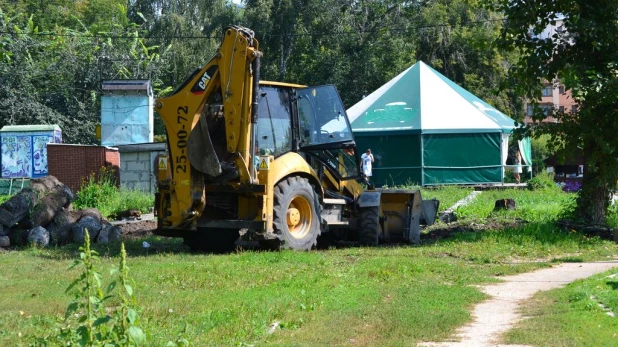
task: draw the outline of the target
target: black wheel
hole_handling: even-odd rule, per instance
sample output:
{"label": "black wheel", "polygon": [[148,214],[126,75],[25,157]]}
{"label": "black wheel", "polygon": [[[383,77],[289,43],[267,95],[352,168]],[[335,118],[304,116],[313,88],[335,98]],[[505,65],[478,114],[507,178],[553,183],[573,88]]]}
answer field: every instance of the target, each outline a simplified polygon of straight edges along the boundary
{"label": "black wheel", "polygon": [[378,245],[379,241],[379,235],[381,231],[381,227],[379,223],[379,207],[369,207],[361,208],[360,212],[359,225],[359,241],[361,245],[374,246]]}
{"label": "black wheel", "polygon": [[235,242],[239,239],[239,234],[238,230],[230,229],[220,229],[222,230],[197,231],[196,235],[186,236],[183,238],[184,242],[182,242],[194,251],[199,251],[213,253],[226,253],[234,251],[236,247]]}
{"label": "black wheel", "polygon": [[274,189],[274,217],[273,222],[274,230],[281,242],[281,247],[284,248],[298,250],[309,250],[317,243],[317,238],[321,232],[318,209],[320,208],[315,192],[307,179],[297,176],[293,176],[279,182]]}

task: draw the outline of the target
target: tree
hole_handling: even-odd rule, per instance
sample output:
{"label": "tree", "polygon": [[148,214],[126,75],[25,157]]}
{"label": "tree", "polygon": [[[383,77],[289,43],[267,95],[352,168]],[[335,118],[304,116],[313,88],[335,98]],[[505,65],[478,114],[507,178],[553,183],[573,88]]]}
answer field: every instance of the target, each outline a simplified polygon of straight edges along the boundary
{"label": "tree", "polygon": [[140,28],[126,21],[126,9],[119,1],[111,0],[91,1],[94,7],[86,7],[76,11],[74,27],[63,27],[56,25],[49,29],[42,30],[36,23],[47,23],[48,19],[25,14],[17,7],[8,7],[7,13],[16,14],[9,17],[0,9],[0,31],[10,34],[0,35],[0,125],[37,124],[58,124],[63,131],[64,142],[90,144],[95,143],[95,124],[100,121],[100,99],[98,95],[101,79],[108,76],[119,78],[152,78],[154,84],[160,84],[159,71],[164,64],[156,46],[146,46],[144,39],[139,37]]}
{"label": "tree", "polygon": [[[542,85],[545,81],[553,82],[558,80],[571,90],[579,108],[575,113],[554,111],[554,115],[560,122],[551,127],[544,124],[534,124],[523,128],[522,132],[535,135],[546,133],[553,134],[551,143],[554,151],[560,149],[572,150],[579,146],[584,152],[584,175],[582,189],[578,197],[574,217],[590,223],[604,223],[609,201],[610,192],[615,189],[618,176],[618,90],[618,52],[616,48],[618,33],[618,0],[604,0],[590,2],[583,0],[557,0],[553,1],[533,0],[522,2],[506,0],[498,0],[490,5],[507,16],[499,43],[502,48],[519,51],[521,55],[519,61],[511,70],[511,75],[517,83],[516,91],[534,103],[540,101]],[[560,18],[564,24],[550,37],[539,36],[550,24],[555,25]],[[533,118],[539,120],[545,116],[537,106]]]}
{"label": "tree", "polygon": [[418,44],[417,59],[426,62],[447,77],[503,112],[515,118],[522,112],[523,106],[520,97],[511,92],[510,88],[500,89],[500,84],[506,77],[508,66],[516,61],[516,54],[508,54],[494,45],[495,40],[499,37],[502,24],[499,19],[503,15],[485,9],[478,0],[437,0],[429,3],[421,8],[421,25],[417,36]]}

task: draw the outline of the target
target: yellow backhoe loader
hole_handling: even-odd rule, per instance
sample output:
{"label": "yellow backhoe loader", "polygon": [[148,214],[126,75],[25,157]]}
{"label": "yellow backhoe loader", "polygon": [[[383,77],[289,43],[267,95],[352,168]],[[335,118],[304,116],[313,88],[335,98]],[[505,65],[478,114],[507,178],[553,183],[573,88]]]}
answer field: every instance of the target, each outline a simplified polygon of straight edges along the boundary
{"label": "yellow backhoe loader", "polygon": [[167,134],[167,154],[157,158],[158,176],[158,191],[155,196],[155,209],[158,220],[157,235],[180,237],[192,248],[210,251],[222,251],[233,249],[241,231],[247,237],[269,247],[309,250],[315,246],[321,234],[325,239],[352,240],[368,246],[391,241],[418,242],[420,233],[419,221],[434,222],[437,201],[422,202],[420,191],[366,190],[358,183],[360,163],[349,121],[336,89],[331,85],[309,87],[295,84],[259,81],[261,51],[252,30],[241,27],[227,27],[218,51],[210,61],[190,75],[170,96],[157,99],[155,106],[164,123]]}

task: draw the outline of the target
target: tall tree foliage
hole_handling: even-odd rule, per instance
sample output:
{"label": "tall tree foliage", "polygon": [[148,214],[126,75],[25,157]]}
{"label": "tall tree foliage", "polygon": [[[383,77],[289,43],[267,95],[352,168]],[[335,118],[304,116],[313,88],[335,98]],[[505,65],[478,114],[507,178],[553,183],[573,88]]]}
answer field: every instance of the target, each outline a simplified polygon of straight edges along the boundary
{"label": "tall tree foliage", "polygon": [[[560,122],[552,126],[532,125],[524,130],[535,134],[548,133],[554,134],[553,149],[565,148],[570,151],[577,147],[583,148],[585,159],[583,185],[577,201],[576,217],[592,223],[604,223],[610,192],[615,189],[618,178],[618,93],[618,12],[618,0],[604,0],[593,2],[581,0],[558,0],[554,1],[532,0],[524,2],[501,0],[494,4],[496,9],[504,12],[508,18],[502,31],[500,43],[503,48],[517,50],[521,55],[517,65],[512,68],[512,75],[517,81],[517,91],[536,103],[541,97],[541,90],[544,82],[558,80],[572,91],[574,100],[580,105],[576,113],[553,111]],[[550,37],[542,39],[539,35],[550,24],[555,25],[557,18],[563,18],[563,28]],[[538,120],[545,117],[539,108],[533,117]]]}
{"label": "tall tree foliage", "polygon": [[16,15],[11,17],[0,11],[0,31],[7,33],[0,40],[0,126],[11,124],[58,124],[63,130],[65,142],[94,144],[94,127],[100,120],[100,103],[99,92],[101,79],[106,77],[121,78],[151,78],[160,60],[160,55],[154,51],[158,47],[147,47],[136,25],[128,23],[123,1],[101,0],[88,2],[94,7],[75,8],[74,27],[46,26],[47,20],[38,20],[33,14],[28,17],[12,8],[8,10]]}
{"label": "tall tree foliage", "polygon": [[[231,24],[244,25],[254,30],[263,54],[261,78],[308,84],[335,84],[339,90],[345,105],[349,107],[421,58],[450,78],[509,114],[517,112],[515,98],[506,91],[494,95],[494,90],[503,77],[510,58],[490,44],[498,34],[500,22],[486,22],[496,15],[480,8],[477,1],[455,0],[416,1],[374,0],[243,0],[243,7],[238,7],[229,0],[94,0],[85,1],[52,0],[0,0],[0,8],[5,11],[0,21],[1,29],[12,34],[0,36],[0,83],[0,124],[57,123],[62,126],[69,142],[93,143],[93,126],[100,119],[99,84],[101,79],[122,78],[151,78],[159,96],[168,93],[182,83],[188,74],[209,60],[219,44],[225,27]],[[155,133],[161,133],[164,129],[155,120]],[[486,21],[480,25],[474,21]]]}
{"label": "tall tree foliage", "polygon": [[495,46],[494,42],[500,36],[501,20],[502,15],[485,9],[479,1],[471,0],[438,0],[430,2],[421,8],[420,27],[418,37],[418,45],[417,58],[426,62],[449,78],[502,111],[517,119],[522,112],[523,108],[520,96],[512,92],[511,88],[500,90],[500,86],[505,82],[508,69],[510,65],[515,63],[514,55],[507,53]]}

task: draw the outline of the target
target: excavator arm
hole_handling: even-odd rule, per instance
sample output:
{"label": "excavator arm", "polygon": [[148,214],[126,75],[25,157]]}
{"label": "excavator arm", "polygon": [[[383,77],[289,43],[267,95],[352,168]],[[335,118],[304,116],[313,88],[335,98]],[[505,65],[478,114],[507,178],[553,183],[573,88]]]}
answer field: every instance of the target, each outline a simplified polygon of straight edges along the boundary
{"label": "excavator arm", "polygon": [[261,55],[253,31],[243,27],[233,26],[227,28],[218,51],[211,60],[195,72],[170,96],[157,99],[155,106],[165,125],[168,144],[168,156],[159,165],[159,192],[157,196],[157,212],[161,227],[176,228],[185,228],[202,213],[205,205],[204,181],[223,182],[254,183],[256,179],[252,156],[254,149],[253,128],[256,122],[257,96],[253,94],[259,80],[259,59]]}

